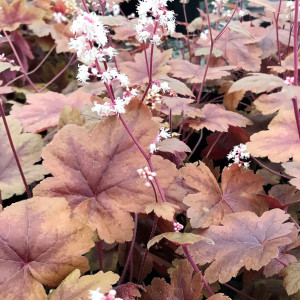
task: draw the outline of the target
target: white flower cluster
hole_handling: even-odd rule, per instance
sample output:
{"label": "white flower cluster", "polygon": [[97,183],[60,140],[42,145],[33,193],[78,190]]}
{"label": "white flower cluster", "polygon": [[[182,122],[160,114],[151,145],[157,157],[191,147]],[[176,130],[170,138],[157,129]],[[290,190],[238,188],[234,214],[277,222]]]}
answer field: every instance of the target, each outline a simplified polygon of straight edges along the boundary
{"label": "white flower cluster", "polygon": [[[5,58],[5,54],[3,52],[0,56],[0,62],[10,62],[8,63],[13,64],[16,62],[13,60],[9,60],[6,56]],[[2,37],[1,34],[0,37]]]}
{"label": "white flower cluster", "polygon": [[184,228],[184,227],[181,223],[177,222],[174,222],[173,225],[174,231],[178,232]]}
{"label": "white flower cluster", "polygon": [[102,293],[100,293],[100,288],[97,288],[97,289],[93,291],[89,291],[90,293],[90,300],[124,300],[121,298],[116,298],[116,291],[114,290],[110,290],[108,294],[106,295]]}
{"label": "white flower cluster", "polygon": [[75,38],[70,40],[69,47],[76,50],[78,58],[85,64],[79,66],[78,71],[77,78],[79,82],[85,83],[91,78],[99,78],[104,84],[111,85],[112,83],[117,81],[125,90],[123,94],[123,98],[118,97],[113,103],[108,103],[100,104],[95,102],[92,111],[96,111],[99,116],[107,116],[115,114],[125,113],[125,105],[127,105],[133,97],[137,96],[138,94],[136,89],[129,89],[129,80],[127,76],[114,68],[101,71],[99,67],[99,62],[107,62],[119,53],[114,48],[110,47],[103,48],[108,44],[107,32],[106,28],[100,21],[99,17],[95,12],[89,13],[84,12],[75,19],[71,27],[71,31],[75,34]]}
{"label": "white flower cluster", "polygon": [[161,90],[165,93],[165,92],[169,92],[170,90],[170,88],[167,82],[164,82],[156,81],[152,84],[150,92],[154,94],[158,94]]}
{"label": "white flower cluster", "polygon": [[[138,34],[139,41],[145,41],[150,38],[151,43],[158,45],[161,43],[162,32],[158,26],[159,25],[167,29],[167,31],[171,34],[175,32],[175,16],[173,11],[167,11],[167,0],[140,0],[137,7],[138,17],[139,15],[138,23],[136,26],[136,30]],[[154,29],[151,31],[152,27]]]}
{"label": "white flower cluster", "polygon": [[154,172],[150,172],[152,171],[148,169],[150,168],[146,166],[147,167],[141,168],[143,169],[138,169],[137,171],[140,177],[141,178],[145,180],[145,185],[149,187],[150,185],[151,187],[150,181],[152,181],[156,175],[156,173]]}
{"label": "white flower cluster", "polygon": [[291,77],[287,76],[284,81],[284,84],[290,86],[294,85],[294,77]]}
{"label": "white flower cluster", "polygon": [[160,132],[152,142],[149,147],[150,153],[152,154],[159,149],[156,144],[156,143],[160,142],[162,138],[166,139],[170,137],[171,137],[171,135],[168,131],[170,130],[168,129],[163,128],[165,127],[161,127],[160,130]]}
{"label": "white flower cluster", "polygon": [[[236,146],[235,145],[232,151],[227,155],[228,160],[233,160],[233,163],[237,163],[240,166],[244,166],[245,169],[249,168],[250,164],[251,163],[242,161],[250,158],[250,153],[246,151],[246,145],[244,144],[240,144]],[[231,162],[228,166],[228,167],[232,165],[232,163]]]}
{"label": "white flower cluster", "polygon": [[53,18],[55,22],[60,24],[61,23],[66,22],[68,20],[66,16],[60,12],[54,12],[53,14]]}
{"label": "white flower cluster", "polygon": [[295,8],[295,2],[293,1],[289,1],[285,2],[286,7],[290,9],[292,12]]}

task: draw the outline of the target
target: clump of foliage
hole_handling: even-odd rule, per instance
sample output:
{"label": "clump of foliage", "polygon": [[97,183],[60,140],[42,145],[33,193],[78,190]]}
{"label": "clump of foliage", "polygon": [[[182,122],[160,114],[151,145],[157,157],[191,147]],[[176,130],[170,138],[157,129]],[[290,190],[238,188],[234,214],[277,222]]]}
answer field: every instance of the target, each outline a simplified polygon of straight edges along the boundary
{"label": "clump of foliage", "polygon": [[[0,299],[49,300],[87,299],[98,300],[155,300],[298,299],[300,294],[299,230],[300,174],[300,133],[298,72],[299,48],[298,37],[299,1],[237,0],[234,4],[221,0],[211,3],[205,0],[198,17],[189,23],[187,17],[188,0],[181,0],[185,21],[179,22],[165,0],[139,0],[135,14],[126,15],[119,0],[82,1],[66,0],[0,0],[0,111],[2,119],[0,123],[0,197],[2,208],[0,214]],[[183,26],[184,33],[176,31],[176,23]]]}

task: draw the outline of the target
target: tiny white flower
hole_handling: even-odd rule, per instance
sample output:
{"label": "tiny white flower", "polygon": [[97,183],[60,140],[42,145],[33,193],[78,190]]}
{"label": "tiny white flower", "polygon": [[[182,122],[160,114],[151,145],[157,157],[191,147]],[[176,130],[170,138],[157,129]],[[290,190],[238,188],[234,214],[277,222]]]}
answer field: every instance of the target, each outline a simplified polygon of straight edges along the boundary
{"label": "tiny white flower", "polygon": [[79,82],[83,82],[84,83],[88,80],[90,75],[89,70],[88,72],[89,67],[85,65],[80,65],[78,71],[77,78]]}
{"label": "tiny white flower", "polygon": [[170,91],[170,88],[167,82],[161,82],[160,84],[160,88],[164,91],[162,92],[166,92]]}
{"label": "tiny white flower", "polygon": [[246,13],[242,10],[239,10],[239,13],[238,14],[241,19],[245,14]]}
{"label": "tiny white flower", "polygon": [[150,149],[150,153],[153,154],[154,152],[158,150],[158,149],[155,143],[151,143],[153,144],[150,144],[149,149]]}
{"label": "tiny white flower", "polygon": [[117,76],[117,77],[120,82],[122,87],[129,87],[127,86],[131,83],[130,82],[127,75],[123,74],[124,73],[119,73]]}
{"label": "tiny white flower", "polygon": [[156,85],[158,84],[153,83],[151,87],[151,89],[152,93],[156,94],[159,93],[160,89],[161,89],[160,86]]}
{"label": "tiny white flower", "polygon": [[168,129],[163,128],[165,127],[161,127],[160,130],[159,136],[162,138],[166,139],[171,137],[171,135],[168,131],[170,130]]}

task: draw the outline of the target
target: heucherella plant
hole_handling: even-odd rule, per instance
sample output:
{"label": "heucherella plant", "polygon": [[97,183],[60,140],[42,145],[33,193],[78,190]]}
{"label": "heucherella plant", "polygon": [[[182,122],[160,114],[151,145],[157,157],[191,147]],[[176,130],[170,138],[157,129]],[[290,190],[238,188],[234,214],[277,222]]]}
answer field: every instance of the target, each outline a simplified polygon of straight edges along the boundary
{"label": "heucherella plant", "polygon": [[90,291],[90,295],[89,299],[92,300],[123,300],[122,298],[116,297],[117,292],[114,290],[110,290],[108,293],[104,294],[100,292],[100,288],[95,289],[97,290],[92,290]]}
{"label": "heucherella plant", "polygon": [[[299,298],[300,289],[299,234],[300,170],[299,1],[237,0],[194,1],[182,0],[138,0],[133,12],[123,0],[17,0],[0,0],[0,210],[0,300],[61,300],[82,299],[99,300],[230,299],[260,300],[265,298],[286,300]],[[191,21],[191,8],[198,15]]]}
{"label": "heucherella plant", "polygon": [[[242,166],[246,169],[248,169],[250,165],[250,163],[249,161],[245,161],[243,160],[247,160],[250,158],[250,154],[251,153],[247,152],[247,148],[245,144],[240,144],[236,146],[234,146],[234,147],[227,156],[227,159],[234,161],[232,162],[239,165],[237,166]],[[233,164],[231,163],[227,166],[229,167]]]}
{"label": "heucherella plant", "polygon": [[174,12],[167,9],[167,4],[168,0],[140,0],[138,3],[137,10],[139,18],[136,26],[136,30],[138,34],[139,41],[145,42],[149,39],[152,44],[161,45],[161,38],[163,34],[164,27],[170,35],[175,32],[175,17]]}
{"label": "heucherella plant", "polygon": [[106,116],[125,113],[125,107],[130,101],[134,97],[138,95],[137,89],[129,89],[129,79],[125,74],[121,73],[115,68],[108,68],[104,70],[100,68],[101,63],[107,64],[111,59],[117,55],[117,51],[113,48],[107,45],[108,41],[107,34],[107,30],[100,20],[98,15],[94,12],[83,12],[74,20],[71,27],[71,31],[75,34],[75,38],[72,38],[69,44],[70,49],[75,49],[79,60],[81,60],[84,64],[79,66],[77,78],[79,82],[86,83],[91,78],[99,78],[106,86],[110,86],[117,81],[124,90],[123,97],[115,99],[114,103],[108,103],[100,104],[95,101],[92,110],[98,113],[99,116]]}

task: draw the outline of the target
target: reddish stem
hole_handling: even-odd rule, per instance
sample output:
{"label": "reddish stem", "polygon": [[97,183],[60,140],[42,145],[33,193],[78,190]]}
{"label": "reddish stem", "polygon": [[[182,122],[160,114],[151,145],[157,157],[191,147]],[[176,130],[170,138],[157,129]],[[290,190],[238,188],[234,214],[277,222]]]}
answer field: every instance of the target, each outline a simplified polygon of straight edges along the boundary
{"label": "reddish stem", "polygon": [[170,109],[169,112],[169,128],[171,136],[172,136],[172,109]]}
{"label": "reddish stem", "polygon": [[275,21],[276,35],[277,48],[278,56],[278,61],[280,66],[281,64],[281,56],[280,51],[279,34],[279,29],[278,24],[281,7],[282,1],[283,0],[279,0],[279,5],[276,17],[275,15],[275,11],[274,14],[273,12]]}
{"label": "reddish stem", "polygon": [[132,259],[132,258],[134,247],[136,236],[137,230],[138,218],[136,213],[134,213],[134,227],[133,236],[130,247],[126,262],[120,279],[119,280],[118,285],[121,285],[124,281],[127,271],[129,264]]}
{"label": "reddish stem", "polygon": [[150,74],[148,60],[146,49],[146,45],[144,40],[143,43],[143,47],[145,58],[146,65],[148,78],[150,78]]}
{"label": "reddish stem", "polygon": [[[145,253],[142,262],[138,277],[137,283],[139,284],[141,283],[144,271],[144,269],[147,257],[149,253],[149,249],[147,248],[145,251]],[[149,239],[150,241],[153,238],[157,227],[158,218],[156,214],[154,218],[154,219],[151,233]]]}
{"label": "reddish stem", "polygon": [[55,81],[66,71],[73,61],[73,60],[76,55],[76,53],[74,53],[67,64],[66,65],[59,73],[46,84],[39,90],[36,92],[40,93],[42,92],[50,85]]}
{"label": "reddish stem", "polygon": [[200,88],[199,94],[198,94],[196,102],[197,106],[198,106],[201,100],[201,97],[203,90],[207,74],[209,66],[209,63],[211,59],[213,50],[213,47],[216,41],[220,38],[227,28],[235,13],[238,7],[239,1],[240,0],[237,0],[237,2],[233,12],[231,16],[226,24],[222,29],[218,35],[213,39],[212,34],[211,24],[210,20],[208,7],[207,0],[205,0],[206,13],[207,15],[208,25],[210,37],[211,44],[210,47],[210,51],[207,59],[206,64],[205,70]]}
{"label": "reddish stem", "polygon": [[198,147],[203,137],[203,129],[201,129],[201,132],[198,140],[192,151],[188,157],[187,160],[189,161],[190,159],[193,155]]}
{"label": "reddish stem", "polygon": [[[200,271],[197,266],[189,252],[188,248],[185,246],[182,247],[186,256],[193,268],[196,273],[199,273]],[[207,282],[203,276],[202,276],[201,280],[203,283],[207,291],[209,292],[210,296],[214,295],[214,293]]]}
{"label": "reddish stem", "polygon": [[298,18],[299,4],[299,0],[295,0],[295,8],[294,15],[295,13],[294,24],[294,63],[294,85],[297,86],[298,86]]}
{"label": "reddish stem", "polygon": [[283,262],[283,261],[278,258],[274,258],[274,259],[284,266],[285,266],[285,267],[289,265]]}
{"label": "reddish stem", "polygon": [[208,158],[215,145],[216,145],[223,133],[224,132],[220,132],[218,136],[212,145],[208,152],[206,156],[206,158]]}
{"label": "reddish stem", "polygon": [[297,97],[293,97],[292,99],[294,110],[294,111],[296,122],[299,138],[300,140],[300,123],[299,110]]}
{"label": "reddish stem", "polygon": [[35,91],[36,92],[38,92],[38,90],[37,88],[31,80],[27,74],[24,67],[16,50],[10,38],[7,34],[5,30],[3,28],[2,30],[13,52],[15,57],[17,60],[22,72],[29,83]]}
{"label": "reddish stem", "polygon": [[[43,64],[55,48],[57,46],[54,44],[53,46],[44,57],[40,63],[32,70],[27,73],[26,73],[27,76],[33,73],[39,69]],[[17,80],[25,76],[25,74],[21,74],[21,75],[18,76],[13,79],[4,85],[7,86],[8,86]]]}
{"label": "reddish stem", "polygon": [[101,239],[100,241],[96,242],[97,253],[98,257],[99,267],[99,271],[102,271],[103,269],[103,247]]}
{"label": "reddish stem", "polygon": [[290,215],[290,217],[289,217],[292,222],[293,222],[299,231],[300,227],[297,221]]}
{"label": "reddish stem", "polygon": [[262,163],[257,159],[253,156],[251,154],[251,158],[255,161],[261,166],[270,172],[277,175],[287,179],[289,180],[292,179],[291,177],[284,175],[278,172],[273,170]]}
{"label": "reddish stem", "polygon": [[23,183],[27,193],[28,198],[31,198],[32,196],[32,195],[26,181],[25,176],[20,163],[17,153],[15,149],[14,145],[10,132],[5,115],[2,105],[1,100],[0,101],[0,113],[2,117],[6,132],[15,160],[21,176],[22,178]]}
{"label": "reddish stem", "polygon": [[191,59],[192,57],[190,43],[189,36],[188,27],[188,23],[186,11],[186,5],[185,1],[182,1],[184,16],[185,20],[185,24],[187,36],[187,45],[189,53],[189,60],[191,63]]}
{"label": "reddish stem", "polygon": [[224,283],[226,284],[223,284],[223,285],[239,294],[248,299],[253,300],[257,300],[257,299],[250,296],[246,294],[241,291],[240,291],[233,287],[228,284]]}

